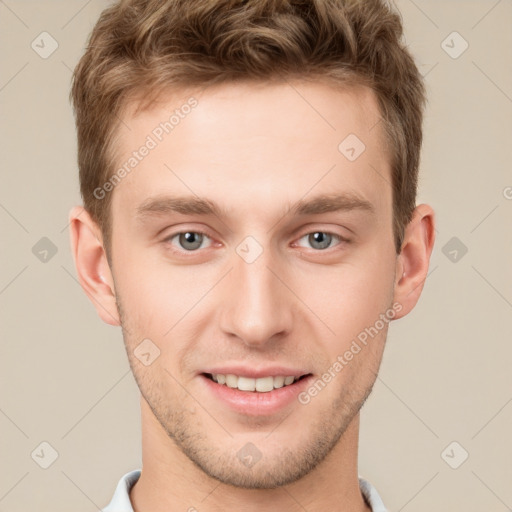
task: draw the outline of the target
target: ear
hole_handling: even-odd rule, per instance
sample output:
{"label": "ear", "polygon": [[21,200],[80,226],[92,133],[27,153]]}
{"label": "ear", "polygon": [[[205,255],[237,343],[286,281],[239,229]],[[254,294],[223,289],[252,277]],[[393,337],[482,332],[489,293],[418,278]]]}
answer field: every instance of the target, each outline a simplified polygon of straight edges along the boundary
{"label": "ear", "polygon": [[113,279],[104,248],[100,228],[83,207],[74,207],[69,214],[71,238],[71,247],[79,282],[96,309],[101,319],[108,324],[115,326],[121,325],[117,306]]}
{"label": "ear", "polygon": [[435,238],[435,226],[434,211],[429,205],[421,204],[415,208],[412,219],[405,230],[401,251],[397,258],[394,297],[394,301],[400,304],[402,308],[394,318],[398,319],[408,314],[415,306],[421,294],[427,276],[431,254],[433,249]]}

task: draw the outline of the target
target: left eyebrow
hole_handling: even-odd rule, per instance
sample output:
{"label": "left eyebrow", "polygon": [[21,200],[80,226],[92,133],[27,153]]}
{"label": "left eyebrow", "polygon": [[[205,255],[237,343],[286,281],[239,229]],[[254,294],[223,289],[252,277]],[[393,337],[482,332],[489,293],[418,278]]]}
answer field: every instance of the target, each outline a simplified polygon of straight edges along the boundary
{"label": "left eyebrow", "polygon": [[291,215],[307,215],[318,214],[341,211],[350,211],[357,210],[364,211],[372,215],[376,214],[374,205],[367,200],[353,193],[345,193],[343,194],[321,195],[307,201],[301,200],[291,207]]}

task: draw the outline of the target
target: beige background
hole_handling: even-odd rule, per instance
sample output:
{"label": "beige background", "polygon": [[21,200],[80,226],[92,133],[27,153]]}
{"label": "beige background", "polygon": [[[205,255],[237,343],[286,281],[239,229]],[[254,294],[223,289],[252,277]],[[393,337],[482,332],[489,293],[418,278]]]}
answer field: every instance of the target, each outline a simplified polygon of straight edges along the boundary
{"label": "beige background", "polygon": [[[419,200],[430,203],[437,212],[437,240],[426,285],[418,306],[409,316],[392,324],[379,379],[362,413],[359,472],[376,486],[390,511],[426,511],[503,512],[512,509],[512,269],[512,4],[511,0],[449,1],[399,0],[407,40],[426,79],[429,94]],[[74,126],[68,95],[71,72],[81,54],[87,36],[106,1],[38,1],[0,0],[2,62],[0,80],[2,183],[0,191],[0,220],[2,231],[2,264],[0,270],[0,303],[2,330],[0,366],[0,511],[94,511],[107,504],[121,475],[141,465],[138,390],[131,375],[119,330],[102,324],[77,282],[69,250],[67,215],[71,206],[79,201]],[[57,50],[44,60],[30,46],[44,30],[58,42]],[[470,46],[457,59],[447,55],[441,43],[456,30]],[[41,262],[31,250],[45,236],[57,247],[57,253]],[[46,470],[38,465],[43,440],[58,452],[58,459]],[[448,243],[454,236],[469,249],[453,263]],[[453,53],[462,50],[459,36],[450,36],[444,46]],[[461,462],[465,449],[470,456],[457,470],[450,467]]]}

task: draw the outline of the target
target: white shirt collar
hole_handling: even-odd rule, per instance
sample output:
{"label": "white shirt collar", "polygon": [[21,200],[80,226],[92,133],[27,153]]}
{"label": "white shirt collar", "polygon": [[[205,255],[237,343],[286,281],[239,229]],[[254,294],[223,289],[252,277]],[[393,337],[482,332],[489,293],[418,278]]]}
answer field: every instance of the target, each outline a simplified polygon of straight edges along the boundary
{"label": "white shirt collar", "polygon": [[[108,506],[101,510],[104,512],[134,512],[130,501],[129,494],[130,490],[139,478],[141,473],[141,469],[137,469],[125,474],[118,483],[111,501]],[[387,512],[380,496],[371,483],[359,476],[359,483],[361,491],[367,503],[371,508],[373,512]]]}

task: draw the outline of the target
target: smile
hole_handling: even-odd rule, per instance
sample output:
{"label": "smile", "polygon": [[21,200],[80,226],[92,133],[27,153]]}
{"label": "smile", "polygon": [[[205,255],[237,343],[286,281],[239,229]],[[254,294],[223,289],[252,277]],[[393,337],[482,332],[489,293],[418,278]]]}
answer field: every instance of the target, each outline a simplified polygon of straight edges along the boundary
{"label": "smile", "polygon": [[242,391],[266,393],[276,389],[288,386],[301,379],[306,376],[304,375],[300,377],[288,376],[267,376],[258,378],[254,378],[234,375],[235,374],[204,374],[209,378],[220,385],[224,385],[230,388]]}

